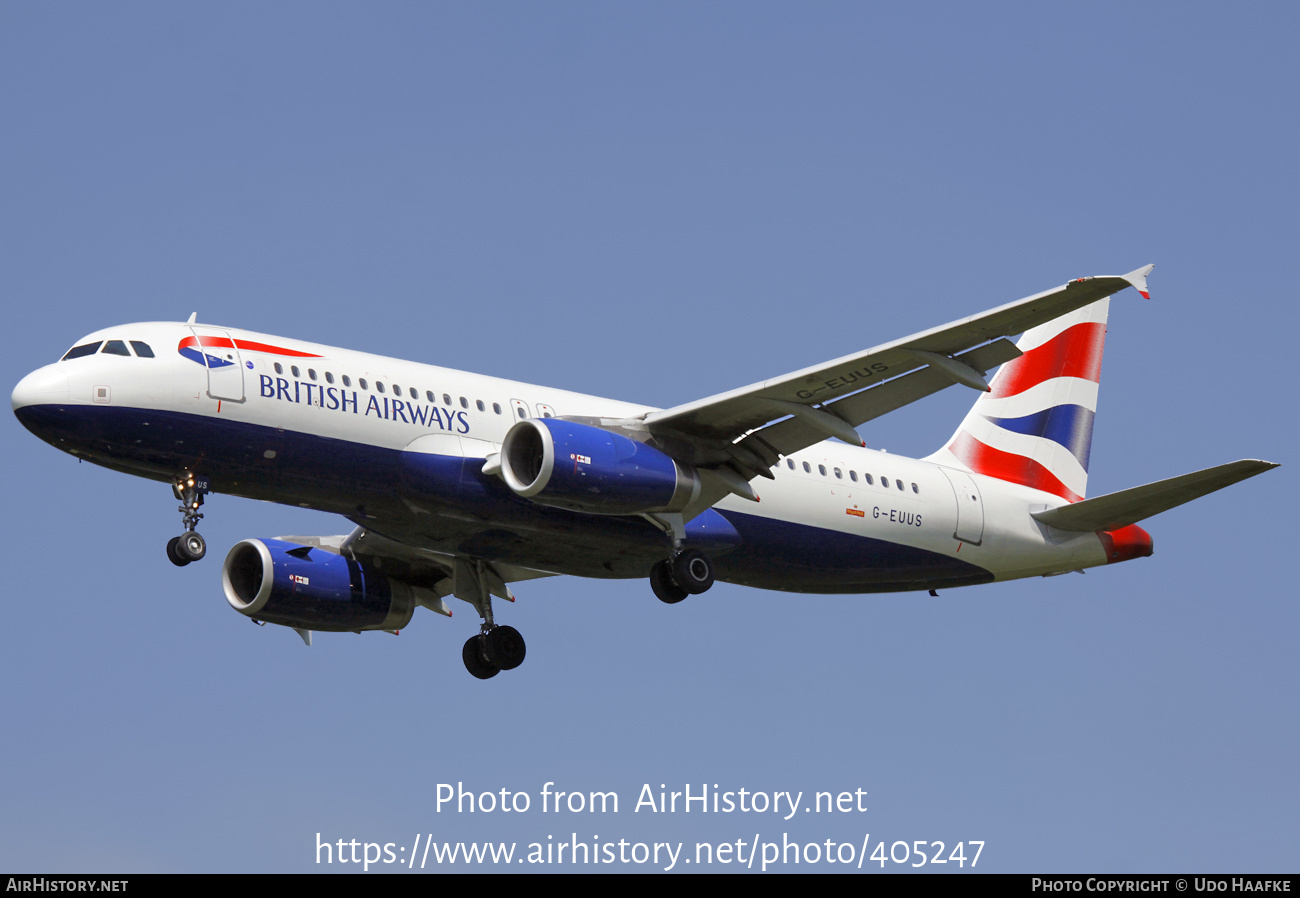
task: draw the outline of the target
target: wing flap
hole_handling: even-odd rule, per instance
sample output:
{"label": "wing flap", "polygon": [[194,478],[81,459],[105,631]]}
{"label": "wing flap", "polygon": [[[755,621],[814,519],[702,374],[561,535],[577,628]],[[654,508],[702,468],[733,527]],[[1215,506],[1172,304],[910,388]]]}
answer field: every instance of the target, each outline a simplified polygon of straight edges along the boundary
{"label": "wing flap", "polygon": [[1240,460],[1234,462],[1054,508],[1032,513],[1036,520],[1061,530],[1081,532],[1095,532],[1119,529],[1274,468],[1277,464],[1259,460]]}
{"label": "wing flap", "polygon": [[[955,382],[946,370],[927,365],[920,370],[895,378],[869,390],[861,391],[829,404],[827,408],[854,427],[939,391]],[[738,443],[742,446],[751,439],[758,437],[782,455],[787,455],[824,440],[826,435],[800,418],[794,417],[753,432]],[[1019,356],[1020,352],[1009,340],[1001,339],[956,357],[969,368],[984,372]]]}

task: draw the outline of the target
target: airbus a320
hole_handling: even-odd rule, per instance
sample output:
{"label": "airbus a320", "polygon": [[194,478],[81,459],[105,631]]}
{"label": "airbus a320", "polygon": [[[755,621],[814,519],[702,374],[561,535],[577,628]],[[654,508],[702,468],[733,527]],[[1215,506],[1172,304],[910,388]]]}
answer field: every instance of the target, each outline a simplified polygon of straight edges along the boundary
{"label": "airbus a320", "polygon": [[[551,575],[646,579],[657,598],[671,605],[723,582],[801,593],[924,591],[1067,572],[1151,555],[1152,539],[1136,522],[1276,466],[1247,459],[1094,498],[1085,498],[1109,297],[1130,286],[1146,297],[1148,266],[1124,275],[1082,278],[984,313],[808,368],[678,406],[660,409],[195,321],[118,325],[86,335],[57,361],[27,375],[12,392],[13,412],[31,433],[77,458],[173,486],[183,528],[165,547],[171,563],[185,567],[205,556],[200,509],[210,491],[307,507],[342,515],[355,526],[347,534],[245,539],[228,551],[221,573],[226,600],[255,621],[293,627],[309,645],[312,631],[398,631],[420,607],[450,616],[449,596],[471,604],[482,621],[461,650],[467,671],[483,680],[522,664],[527,648],[517,629],[495,622],[493,597],[513,601],[513,583]],[[954,384],[980,394],[949,442],[921,460],[866,449],[855,427]]]}

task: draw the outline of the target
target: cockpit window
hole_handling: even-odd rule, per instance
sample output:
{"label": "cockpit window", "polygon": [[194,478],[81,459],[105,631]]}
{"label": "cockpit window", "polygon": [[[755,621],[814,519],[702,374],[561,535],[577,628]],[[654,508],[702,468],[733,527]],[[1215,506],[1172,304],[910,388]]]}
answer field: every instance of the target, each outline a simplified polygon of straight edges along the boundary
{"label": "cockpit window", "polygon": [[132,340],[130,343],[137,356],[143,358],[154,358],[155,356],[150,346],[146,343]]}
{"label": "cockpit window", "polygon": [[84,357],[96,353],[101,345],[103,341],[96,341],[96,342],[84,344],[72,348],[63,356],[61,360],[69,360]]}
{"label": "cockpit window", "polygon": [[112,354],[129,357],[130,353],[123,340],[110,340],[105,343],[101,352],[107,354]]}

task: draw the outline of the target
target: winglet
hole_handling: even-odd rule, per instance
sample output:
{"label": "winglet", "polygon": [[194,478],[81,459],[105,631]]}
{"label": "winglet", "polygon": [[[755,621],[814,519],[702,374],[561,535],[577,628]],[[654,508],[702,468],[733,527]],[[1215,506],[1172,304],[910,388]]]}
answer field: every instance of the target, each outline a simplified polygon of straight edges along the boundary
{"label": "winglet", "polygon": [[1148,264],[1121,277],[1134,287],[1145,299],[1150,299],[1150,295],[1146,283],[1146,278],[1154,268],[1154,264]]}

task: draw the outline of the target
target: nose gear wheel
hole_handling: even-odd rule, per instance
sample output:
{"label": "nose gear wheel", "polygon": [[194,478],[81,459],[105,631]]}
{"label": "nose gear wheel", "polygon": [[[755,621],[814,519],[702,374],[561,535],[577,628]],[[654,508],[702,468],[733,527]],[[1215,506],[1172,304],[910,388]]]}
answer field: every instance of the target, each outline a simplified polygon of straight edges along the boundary
{"label": "nose gear wheel", "polygon": [[206,553],[206,542],[195,528],[204,515],[197,510],[203,505],[207,482],[190,473],[172,483],[174,495],[181,503],[177,510],[181,513],[185,532],[167,542],[167,556],[176,566],[183,566],[203,558]]}

